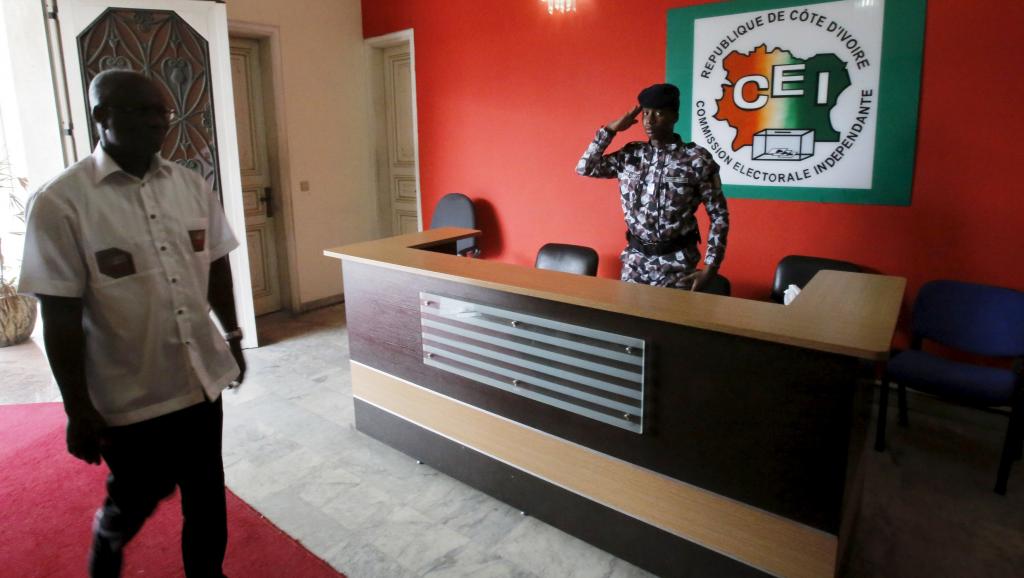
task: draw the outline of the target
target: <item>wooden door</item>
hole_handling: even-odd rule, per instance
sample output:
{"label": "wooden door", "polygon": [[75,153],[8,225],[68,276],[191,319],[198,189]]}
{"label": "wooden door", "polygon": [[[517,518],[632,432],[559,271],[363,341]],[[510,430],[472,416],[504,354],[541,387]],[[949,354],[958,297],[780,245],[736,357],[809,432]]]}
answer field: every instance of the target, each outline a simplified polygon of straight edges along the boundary
{"label": "wooden door", "polygon": [[281,309],[282,303],[280,288],[274,217],[274,187],[268,145],[268,118],[265,112],[259,41],[243,38],[232,38],[230,42],[231,66],[242,189],[250,272],[255,314],[261,315]]}
{"label": "wooden door", "polygon": [[385,134],[378,149],[378,174],[382,233],[386,236],[415,232],[419,230],[416,170],[416,157],[413,115],[413,103],[411,59],[408,43],[383,49],[382,54],[382,91],[385,121]]}

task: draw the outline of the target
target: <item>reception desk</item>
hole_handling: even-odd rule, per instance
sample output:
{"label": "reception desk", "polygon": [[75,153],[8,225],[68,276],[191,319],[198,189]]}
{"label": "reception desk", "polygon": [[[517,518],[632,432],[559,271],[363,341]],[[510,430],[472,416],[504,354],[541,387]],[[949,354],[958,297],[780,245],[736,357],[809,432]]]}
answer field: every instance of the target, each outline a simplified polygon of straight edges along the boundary
{"label": "reception desk", "polygon": [[829,271],[819,273],[790,306],[583,277],[449,254],[456,240],[479,232],[446,228],[331,249],[324,254],[342,259],[356,428],[519,509],[660,576],[765,576],[824,577],[839,574],[859,502],[858,461],[863,449],[871,391],[862,381],[866,361],[886,360],[905,286],[903,278]]}

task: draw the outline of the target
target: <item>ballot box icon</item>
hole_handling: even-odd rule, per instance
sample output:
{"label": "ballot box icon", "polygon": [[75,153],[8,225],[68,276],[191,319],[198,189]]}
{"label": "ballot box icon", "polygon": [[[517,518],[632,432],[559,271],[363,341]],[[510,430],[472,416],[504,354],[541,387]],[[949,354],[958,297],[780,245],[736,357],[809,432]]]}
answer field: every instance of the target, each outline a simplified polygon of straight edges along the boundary
{"label": "ballot box icon", "polygon": [[803,160],[814,155],[814,131],[809,129],[764,129],[754,134],[752,160]]}

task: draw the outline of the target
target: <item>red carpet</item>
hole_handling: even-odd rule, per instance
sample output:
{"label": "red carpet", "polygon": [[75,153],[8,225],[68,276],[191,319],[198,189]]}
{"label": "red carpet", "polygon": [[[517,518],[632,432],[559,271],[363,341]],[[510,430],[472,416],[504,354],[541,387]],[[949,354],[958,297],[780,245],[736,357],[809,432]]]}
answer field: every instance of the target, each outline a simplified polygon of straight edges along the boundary
{"label": "red carpet", "polygon": [[[70,456],[65,449],[65,417],[60,403],[0,405],[0,575],[30,578],[85,576],[92,516],[103,498],[106,466],[91,466]],[[229,541],[224,570],[232,578],[297,576],[314,578],[342,576],[272,524],[230,491],[227,495]],[[123,576],[174,577],[183,576],[180,549],[180,498],[176,495],[163,503],[126,550]]]}

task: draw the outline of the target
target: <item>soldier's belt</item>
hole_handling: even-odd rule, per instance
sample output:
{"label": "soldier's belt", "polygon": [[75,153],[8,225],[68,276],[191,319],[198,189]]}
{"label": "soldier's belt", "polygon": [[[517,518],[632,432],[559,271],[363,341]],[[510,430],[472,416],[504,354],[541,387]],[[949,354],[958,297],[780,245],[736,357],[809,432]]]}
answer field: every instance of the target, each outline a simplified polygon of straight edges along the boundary
{"label": "soldier's belt", "polygon": [[674,253],[687,247],[699,244],[700,240],[700,236],[698,231],[694,230],[675,238],[665,241],[654,243],[645,243],[631,233],[627,229],[626,238],[629,247],[642,253],[648,256],[659,256]]}

